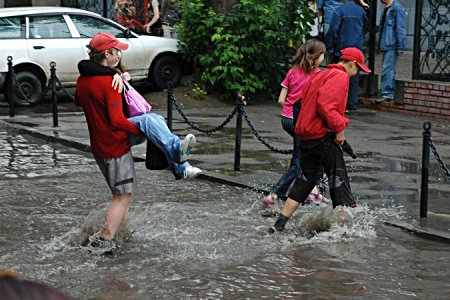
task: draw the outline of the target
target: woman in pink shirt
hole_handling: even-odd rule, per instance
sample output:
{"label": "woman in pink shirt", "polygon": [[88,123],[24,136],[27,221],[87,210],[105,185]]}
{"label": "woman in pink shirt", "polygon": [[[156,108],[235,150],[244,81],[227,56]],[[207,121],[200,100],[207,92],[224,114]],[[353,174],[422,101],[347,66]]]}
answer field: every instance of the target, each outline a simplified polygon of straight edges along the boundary
{"label": "woman in pink shirt", "polygon": [[[273,208],[277,199],[285,197],[290,186],[300,172],[300,156],[297,149],[298,139],[295,135],[294,130],[295,126],[294,121],[294,103],[301,98],[302,90],[306,84],[314,74],[320,71],[319,66],[323,62],[326,51],[325,44],[316,39],[310,39],[299,48],[293,60],[293,67],[288,71],[286,76],[281,84],[282,88],[279,97],[278,102],[282,108],[282,128],[294,138],[294,150],[289,168],[276,184],[272,188],[270,194],[263,198],[263,215],[274,215]],[[315,188],[308,198],[309,202],[320,203],[324,202],[325,198]]]}

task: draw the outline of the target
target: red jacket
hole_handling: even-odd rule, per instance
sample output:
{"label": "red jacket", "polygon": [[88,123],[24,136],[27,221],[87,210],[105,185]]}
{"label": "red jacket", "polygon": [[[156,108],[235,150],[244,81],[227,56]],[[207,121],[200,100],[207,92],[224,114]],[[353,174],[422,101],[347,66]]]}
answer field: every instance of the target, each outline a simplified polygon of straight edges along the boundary
{"label": "red jacket", "polygon": [[129,121],[123,114],[122,101],[122,95],[112,88],[112,82],[113,78],[110,76],[82,76],[77,79],[77,83],[75,95],[75,103],[83,108],[89,130],[91,147],[93,155],[100,158],[117,158],[127,153],[130,149],[130,144],[128,138],[128,133],[140,136],[143,135],[133,123]]}
{"label": "red jacket", "polygon": [[322,138],[330,132],[336,133],[345,129],[349,123],[349,119],[344,116],[347,101],[349,85],[349,77],[344,67],[338,64],[330,64],[325,71],[315,73],[303,90],[300,114],[296,123],[295,130],[295,134],[302,140],[308,140]]}

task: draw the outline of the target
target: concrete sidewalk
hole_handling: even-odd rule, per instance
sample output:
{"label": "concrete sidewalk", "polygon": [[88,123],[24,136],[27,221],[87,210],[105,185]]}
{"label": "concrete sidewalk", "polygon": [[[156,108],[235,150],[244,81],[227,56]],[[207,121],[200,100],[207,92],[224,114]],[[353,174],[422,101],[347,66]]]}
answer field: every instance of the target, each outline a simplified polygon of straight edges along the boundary
{"label": "concrete sidewalk", "polygon": [[[413,116],[378,111],[362,108],[348,115],[351,121],[345,135],[358,155],[356,160],[346,157],[352,188],[360,203],[375,207],[382,207],[389,204],[404,207],[411,222],[405,224],[392,220],[391,224],[433,239],[450,242],[450,188],[449,181],[432,154],[430,160],[428,218],[419,220],[420,183],[422,146],[423,120]],[[200,178],[250,188],[261,193],[267,192],[287,168],[290,156],[270,151],[252,134],[244,118],[240,168],[239,172],[234,171],[235,129],[236,117],[220,131],[210,134],[196,132],[182,120],[174,107],[173,131],[181,137],[188,133],[194,133],[198,140],[193,152],[191,163],[205,171]],[[30,134],[48,141],[59,143],[85,151],[89,151],[89,137],[83,113],[71,103],[65,102],[59,105],[59,127],[53,127],[51,109],[48,103],[36,108],[19,108],[14,118],[8,117],[8,109],[4,107],[0,108],[0,120],[23,133]],[[279,149],[291,149],[291,138],[282,130],[279,114],[280,110],[275,101],[269,103],[252,103],[244,108],[255,128],[269,144]],[[178,95],[177,99],[186,115],[201,128],[211,128],[221,124],[234,108],[232,103],[193,100],[188,95]],[[450,161],[450,122],[432,119],[432,139],[445,163]],[[133,148],[134,155],[139,162],[145,160],[146,145],[140,145]],[[154,112],[166,116],[165,101],[158,100],[153,102]]]}

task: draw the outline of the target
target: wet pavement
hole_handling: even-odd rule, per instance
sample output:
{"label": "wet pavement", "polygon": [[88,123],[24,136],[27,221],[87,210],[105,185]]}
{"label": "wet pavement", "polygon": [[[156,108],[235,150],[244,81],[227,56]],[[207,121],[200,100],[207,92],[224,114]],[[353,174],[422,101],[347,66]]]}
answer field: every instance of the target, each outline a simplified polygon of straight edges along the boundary
{"label": "wet pavement", "polygon": [[[428,219],[419,219],[423,123],[425,119],[403,114],[383,112],[366,108],[361,108],[348,114],[351,122],[345,134],[358,156],[356,161],[347,156],[347,163],[353,191],[361,202],[377,207],[379,202],[389,201],[405,207],[411,218],[412,224],[399,224],[409,230],[428,233],[431,238],[436,235],[445,239],[450,239],[450,189],[447,177],[432,154],[430,160]],[[198,139],[191,160],[192,164],[205,171],[201,178],[233,185],[252,188],[259,192],[267,192],[286,169],[289,162],[289,155],[279,154],[268,149],[255,137],[244,119],[240,164],[240,171],[234,171],[236,117],[222,129],[214,133],[207,134],[196,131],[183,121],[174,107],[173,131],[182,137],[188,133],[194,133]],[[24,133],[30,134],[50,142],[56,142],[85,151],[89,149],[88,133],[82,112],[69,101],[64,100],[59,104],[58,127],[53,127],[53,122],[50,103],[44,103],[32,108],[18,108],[14,118],[7,117],[8,108],[0,108],[1,118],[4,123]],[[290,150],[290,138],[282,129],[280,123],[279,109],[275,102],[261,101],[254,101],[244,108],[253,126],[268,143],[278,149]],[[186,116],[198,126],[207,129],[221,124],[234,108],[232,102],[195,100],[189,95],[178,94],[175,88],[175,96]],[[432,138],[443,161],[450,161],[450,122],[432,119]],[[146,94],[147,99],[152,99],[153,111],[166,117],[166,92]],[[145,160],[146,145],[140,145],[133,148],[134,157],[140,161]]]}
{"label": "wet pavement", "polygon": [[[401,204],[409,193],[402,191],[396,194],[389,190],[371,195],[362,187],[358,188],[364,197],[357,208],[346,209],[347,221],[342,223],[330,206],[305,206],[300,208],[282,234],[270,236],[262,234],[274,219],[259,216],[260,195],[251,190],[204,180],[175,181],[169,171],[147,171],[143,163],[135,163],[140,190],[133,197],[128,220],[115,237],[117,248],[112,259],[90,254],[83,242],[100,228],[103,216],[110,201],[109,192],[94,160],[89,153],[34,137],[16,125],[10,126],[2,122],[0,126],[0,188],[2,192],[2,204],[0,208],[0,267],[17,271],[21,278],[43,282],[62,291],[74,299],[279,299],[447,299],[450,288],[448,281],[450,266],[448,244],[429,240],[385,224],[389,220],[414,225],[413,212]],[[256,173],[248,171],[232,176],[238,181],[257,180]],[[207,172],[215,176],[233,168],[220,161],[216,168]],[[388,172],[400,173],[402,164],[389,164]],[[403,174],[414,173],[414,166],[405,164]],[[254,160],[260,160],[258,144],[254,144]],[[268,183],[271,179],[255,168],[260,174],[260,181]],[[277,173],[278,166],[274,164],[270,172]],[[197,159],[197,164],[207,164],[204,160]],[[35,116],[27,125],[36,124]],[[360,180],[354,184],[355,188],[364,182]],[[249,167],[261,166],[249,163]]]}
{"label": "wet pavement", "polygon": [[[92,256],[82,243],[98,230],[110,199],[104,180],[90,153],[88,135],[83,113],[65,98],[59,102],[58,127],[53,127],[52,108],[48,101],[31,108],[17,108],[16,117],[10,118],[6,107],[0,108],[0,181],[3,203],[0,209],[0,266],[15,270],[24,278],[44,282],[61,290],[75,299],[250,299],[304,298],[375,299],[447,299],[450,291],[448,282],[450,266],[448,246],[450,231],[450,189],[447,178],[432,155],[430,161],[428,218],[420,221],[419,212],[423,118],[362,108],[348,115],[351,121],[346,136],[359,157],[355,160],[346,156],[352,188],[361,206],[347,211],[348,221],[341,225],[330,206],[306,206],[299,209],[283,234],[269,237],[263,233],[275,219],[261,217],[259,207],[263,191],[268,191],[287,167],[290,156],[270,151],[253,135],[244,119],[240,171],[234,172],[235,118],[220,131],[210,134],[198,133],[180,119],[178,112],[174,111],[173,131],[181,137],[192,132],[198,137],[190,163],[204,170],[204,176],[188,181],[175,181],[168,170],[152,171],[144,169],[145,144],[134,148],[139,189],[130,208],[130,219],[114,239],[119,246],[114,259]],[[269,144],[279,149],[290,149],[291,138],[281,129],[280,110],[275,101],[254,101],[244,108],[254,127]],[[175,88],[175,95],[187,117],[202,128],[212,128],[223,122],[235,106],[230,102],[197,100]],[[445,163],[450,161],[450,122],[432,119],[432,139]],[[145,94],[157,112],[166,117],[166,92]]]}

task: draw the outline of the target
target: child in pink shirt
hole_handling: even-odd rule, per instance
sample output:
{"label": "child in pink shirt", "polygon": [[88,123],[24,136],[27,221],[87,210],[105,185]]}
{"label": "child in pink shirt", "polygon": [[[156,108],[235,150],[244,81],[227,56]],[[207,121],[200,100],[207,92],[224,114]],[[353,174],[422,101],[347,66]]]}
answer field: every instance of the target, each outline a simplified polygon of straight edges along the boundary
{"label": "child in pink shirt", "polygon": [[[285,131],[293,137],[294,143],[294,150],[289,168],[276,184],[272,188],[270,194],[263,198],[263,206],[270,209],[263,209],[263,215],[274,215],[273,207],[276,201],[280,197],[285,197],[290,186],[300,172],[300,156],[297,149],[298,139],[295,135],[294,130],[295,126],[294,121],[294,103],[301,98],[302,90],[306,84],[314,74],[320,71],[319,66],[323,62],[326,51],[325,44],[316,39],[310,39],[299,48],[293,60],[293,67],[288,71],[286,76],[281,84],[282,88],[279,97],[278,102],[282,108],[282,126]],[[320,204],[326,200],[315,188],[308,198],[308,202]]]}

